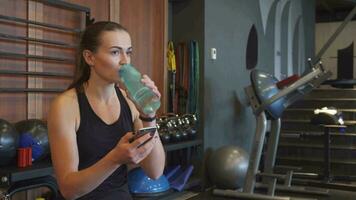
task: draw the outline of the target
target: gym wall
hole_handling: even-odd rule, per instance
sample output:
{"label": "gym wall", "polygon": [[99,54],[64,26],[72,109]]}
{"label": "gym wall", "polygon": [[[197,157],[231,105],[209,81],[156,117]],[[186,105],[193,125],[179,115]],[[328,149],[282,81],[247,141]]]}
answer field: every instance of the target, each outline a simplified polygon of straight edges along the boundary
{"label": "gym wall", "polygon": [[[258,55],[256,68],[266,71],[280,78],[296,73],[302,73],[306,65],[306,58],[314,56],[314,1],[306,0],[257,0],[247,1],[225,0],[220,1],[210,0],[205,0],[204,23],[205,37],[204,77],[204,140],[205,148],[216,148],[228,144],[237,145],[250,152],[255,128],[255,119],[250,108],[246,108],[241,105],[244,93],[244,87],[250,84],[249,72],[246,68],[246,50],[248,34],[252,26],[256,27],[258,38]],[[209,57],[210,48],[217,48],[217,59],[212,61]]]}
{"label": "gym wall", "polygon": [[[350,21],[344,29],[331,45],[321,58],[326,68],[331,71],[334,75],[330,79],[337,79],[337,78],[341,79],[343,77],[338,77],[338,67],[346,67],[344,66],[338,66],[338,51],[350,47],[352,44],[353,56],[353,65],[353,69],[349,70],[354,72],[349,79],[356,78],[355,59],[354,55],[356,51],[355,43],[356,39],[355,33],[356,31],[356,21]],[[327,23],[317,23],[315,27],[315,48],[316,54],[339,26],[343,22],[329,22]],[[346,77],[343,78],[346,79]],[[326,87],[328,86],[323,86]]]}
{"label": "gym wall", "polygon": [[[172,25],[170,34],[175,42],[193,39],[199,41],[201,52],[201,82],[200,111],[200,131],[204,140],[204,149],[217,148],[224,145],[231,144],[238,145],[249,151],[252,143],[252,139],[255,129],[255,119],[250,109],[241,105],[244,88],[250,84],[249,71],[246,67],[246,53],[247,43],[251,27],[255,26],[257,33],[257,61],[256,68],[264,70],[279,78],[283,78],[294,73],[302,73],[307,65],[306,58],[314,56],[314,30],[315,22],[314,17],[315,2],[308,0],[252,0],[248,1],[240,0],[189,0],[185,1],[173,1],[171,21]],[[210,48],[217,48],[217,60],[210,59]]]}

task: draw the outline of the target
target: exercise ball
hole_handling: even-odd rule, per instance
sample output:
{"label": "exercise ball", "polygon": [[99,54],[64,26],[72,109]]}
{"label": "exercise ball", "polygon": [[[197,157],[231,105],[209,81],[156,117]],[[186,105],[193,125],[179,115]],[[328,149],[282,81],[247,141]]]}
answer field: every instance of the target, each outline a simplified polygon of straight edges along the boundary
{"label": "exercise ball", "polygon": [[235,146],[225,146],[215,150],[212,154],[208,159],[208,174],[210,179],[218,188],[225,189],[235,189],[243,187],[245,176],[247,172],[249,160],[248,155],[245,150],[239,147]]}
{"label": "exercise ball", "polygon": [[167,179],[164,175],[155,180],[148,177],[140,167],[132,170],[128,173],[128,186],[131,193],[136,196],[154,196],[158,194],[161,194],[165,192],[170,189],[170,185]]}
{"label": "exercise ball", "polygon": [[19,135],[18,133],[11,123],[7,122],[6,120],[0,119],[0,166],[8,165],[9,164],[13,161],[16,156],[16,152],[18,147]]}
{"label": "exercise ball", "polygon": [[20,141],[19,143],[21,147],[32,147],[32,155],[33,161],[41,160],[49,155],[49,149],[48,132],[47,127],[44,121],[37,119],[31,119],[27,120],[24,120],[16,123],[15,126],[20,135]]}

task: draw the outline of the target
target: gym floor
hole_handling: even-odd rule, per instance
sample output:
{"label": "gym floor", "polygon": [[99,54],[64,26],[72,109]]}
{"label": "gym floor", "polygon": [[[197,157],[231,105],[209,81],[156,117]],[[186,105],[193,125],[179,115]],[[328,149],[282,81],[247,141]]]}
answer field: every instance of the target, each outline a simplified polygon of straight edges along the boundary
{"label": "gym floor", "polygon": [[[327,196],[307,195],[295,194],[278,192],[276,194],[277,196],[290,197],[291,197],[291,200],[309,200],[313,199],[318,200],[352,200],[356,199],[356,192],[345,191],[341,190],[337,190],[329,189],[330,194],[331,195]],[[172,193],[169,195],[163,197],[152,198],[149,200],[223,200],[236,199],[238,198],[227,197],[217,196],[212,194],[212,190],[211,189],[207,190],[207,191],[199,193],[186,191],[179,193]],[[145,199],[137,198],[137,200],[147,200]]]}
{"label": "gym floor", "polygon": [[[339,190],[329,190],[330,192],[330,196],[325,196],[299,195],[293,194],[293,195],[286,193],[278,193],[275,195],[280,196],[293,197],[290,199],[307,199],[328,200],[352,200],[356,199],[356,192],[352,192]],[[217,200],[234,199],[238,199],[236,198],[222,197],[213,195],[211,190],[201,193],[194,197],[188,199],[191,200]],[[184,200],[179,198],[178,198],[174,200]]]}

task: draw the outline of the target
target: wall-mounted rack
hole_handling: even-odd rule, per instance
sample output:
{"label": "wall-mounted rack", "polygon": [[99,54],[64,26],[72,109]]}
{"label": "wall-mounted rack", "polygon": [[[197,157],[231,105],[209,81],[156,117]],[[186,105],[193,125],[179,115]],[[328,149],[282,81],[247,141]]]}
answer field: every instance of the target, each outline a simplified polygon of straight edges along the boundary
{"label": "wall-mounted rack", "polygon": [[0,74],[5,75],[12,75],[29,76],[39,76],[48,77],[65,78],[73,78],[73,75],[71,74],[62,73],[54,72],[38,72],[24,71],[6,70],[0,70]]}
{"label": "wall-mounted rack", "polygon": [[0,39],[12,40],[21,41],[26,41],[38,43],[53,45],[55,45],[67,48],[77,48],[77,45],[68,44],[63,42],[50,40],[40,39],[33,38],[21,36],[12,35],[1,33],[0,34]]}
{"label": "wall-mounted rack", "polygon": [[60,93],[64,91],[66,89],[54,88],[0,88],[0,93],[33,93]]}
{"label": "wall-mounted rack", "polygon": [[4,52],[0,51],[0,57],[6,58],[21,59],[30,59],[41,60],[48,61],[59,62],[63,62],[71,64],[74,64],[75,62],[75,60],[73,59],[64,58],[60,58],[48,56],[39,56],[35,55],[23,54],[8,52]]}

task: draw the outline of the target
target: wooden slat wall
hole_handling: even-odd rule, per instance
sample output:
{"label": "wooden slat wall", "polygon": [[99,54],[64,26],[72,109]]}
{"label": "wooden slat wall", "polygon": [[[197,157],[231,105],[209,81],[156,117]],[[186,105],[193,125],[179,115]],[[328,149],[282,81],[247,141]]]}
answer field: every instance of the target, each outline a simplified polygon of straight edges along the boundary
{"label": "wooden slat wall", "polygon": [[115,22],[120,23],[120,0],[110,0],[110,7],[109,5],[110,9],[109,20]]}
{"label": "wooden slat wall", "polygon": [[[45,5],[39,2],[23,0],[1,0],[0,14],[48,23],[60,25],[71,28],[84,27],[84,14],[79,12],[61,9]],[[39,118],[46,119],[50,102],[57,94],[46,94],[6,93],[0,93],[0,117],[12,122],[30,118]],[[77,34],[29,25],[29,28],[25,24],[8,22],[5,21],[0,23],[0,29],[2,33],[14,34],[33,37],[39,39],[45,39],[65,42],[73,44],[78,42]],[[29,53],[33,55],[38,55],[51,56],[63,58],[74,58],[75,50],[63,47],[31,43],[28,46],[26,42],[0,40],[0,51],[14,52],[19,53]],[[74,64],[41,61],[8,59],[0,58],[0,69],[7,69],[23,71],[27,70],[34,71],[64,72],[73,73]],[[21,88],[32,87],[56,87],[65,88],[70,84],[70,79],[56,78],[51,78],[11,76],[2,76],[0,78],[0,87],[17,87]],[[97,20],[109,20],[109,0],[68,0],[68,2],[73,3],[91,8],[91,16]]]}
{"label": "wooden slat wall", "polygon": [[109,20],[110,0],[64,0],[67,2],[73,3],[79,5],[85,6],[90,8],[91,10],[91,17],[95,18],[95,21],[104,21]]}
{"label": "wooden slat wall", "polygon": [[[43,109],[42,105],[43,94],[39,93],[29,93],[27,96],[27,119],[43,119]],[[44,7],[42,3],[30,1],[28,4],[28,14],[27,19],[33,21],[44,22],[43,17],[43,11]],[[32,55],[43,56],[43,45],[34,43],[28,43],[27,50],[28,54]],[[43,34],[43,29],[33,26],[28,26],[27,36],[29,37],[39,39],[44,39]],[[28,71],[41,72],[43,71],[43,62],[36,60],[28,60],[27,65]],[[43,83],[42,78],[34,77],[27,77],[27,84],[29,88],[43,88]]]}
{"label": "wooden slat wall", "polygon": [[167,0],[120,0],[120,23],[126,27],[130,33],[134,50],[132,62],[141,72],[150,76],[155,82],[159,90],[162,94],[162,104],[160,110],[161,113],[166,111],[167,92],[166,83],[167,76],[166,63],[166,53],[167,24],[166,20]]}
{"label": "wooden slat wall", "polygon": [[[19,119],[25,119],[27,116],[27,94],[16,94],[10,95],[6,93],[0,93],[0,118],[3,118],[11,122],[13,122]],[[26,19],[27,17],[27,1],[23,0],[21,1],[5,0],[1,0],[0,13],[6,15],[20,17]],[[27,35],[27,28],[24,24],[19,24],[9,23],[5,21],[2,23],[0,23],[0,29],[2,33],[11,34]],[[16,42],[10,41],[0,40],[0,51],[12,51],[18,53],[26,53],[27,50],[25,42]],[[26,80],[24,77],[4,76],[0,76],[0,87],[26,87]],[[26,64],[26,60],[17,60],[1,58],[0,61],[0,69],[8,70],[15,69],[26,71]]]}
{"label": "wooden slat wall", "polygon": [[[166,86],[166,62],[167,20],[167,0],[65,0],[68,2],[88,7],[91,9],[91,16],[97,21],[110,20],[122,23],[129,31],[132,38],[134,50],[133,64],[137,66],[141,72],[149,75],[155,82],[162,94],[162,104],[160,112],[166,112],[166,96],[167,91]],[[0,0],[0,14],[50,23],[72,28],[84,27],[84,15],[77,12],[51,7],[35,1],[21,0]],[[39,118],[46,119],[50,103],[57,94],[0,93],[0,117],[14,123],[21,120],[31,118]],[[27,26],[23,24],[0,21],[0,33],[6,33],[65,42],[75,44],[79,41],[76,34],[52,29],[43,28],[36,26]],[[72,59],[76,53],[74,49],[56,46],[15,41],[0,40],[0,51],[4,51],[20,53],[29,53],[35,55],[49,56]],[[34,71],[44,71],[53,72],[72,73],[74,68],[74,64],[70,64],[58,62],[38,61],[0,58],[0,69],[4,70],[7,69],[23,71],[29,70]],[[70,79],[58,78],[32,77],[28,78],[24,76],[8,76],[0,75],[0,87],[17,87],[21,88],[32,87],[55,88],[65,88],[70,84]],[[15,195],[14,200],[34,199],[38,195],[47,190],[42,188],[25,192],[21,192]]]}
{"label": "wooden slat wall", "polygon": [[[36,1],[18,0],[0,0],[0,14],[10,16],[69,27],[74,28],[84,27],[84,14],[79,12],[66,10],[48,6]],[[57,94],[39,93],[0,93],[0,117],[14,123],[21,120],[32,118],[46,119],[50,103]],[[74,44],[78,42],[78,34],[72,33],[30,25],[28,26],[24,24],[4,21],[0,21],[0,32],[10,34],[57,41]],[[48,56],[73,59],[75,55],[75,49],[37,43],[29,43],[21,41],[14,41],[0,40],[0,51],[4,51],[24,54],[28,53],[32,55]],[[67,64],[59,62],[53,62],[34,60],[0,58],[0,69],[5,70],[61,72],[72,73],[74,68],[74,64]],[[54,78],[15,76],[8,76],[0,75],[0,87],[15,87],[24,88],[28,87],[59,88],[65,88],[70,84],[70,79],[58,78]],[[91,7],[93,17],[98,20],[108,20],[109,12],[109,0],[99,0],[77,1],[74,0],[70,3],[76,3],[80,5]],[[39,188],[33,190],[16,193],[12,199],[17,200],[32,200],[49,190],[45,188]]]}

